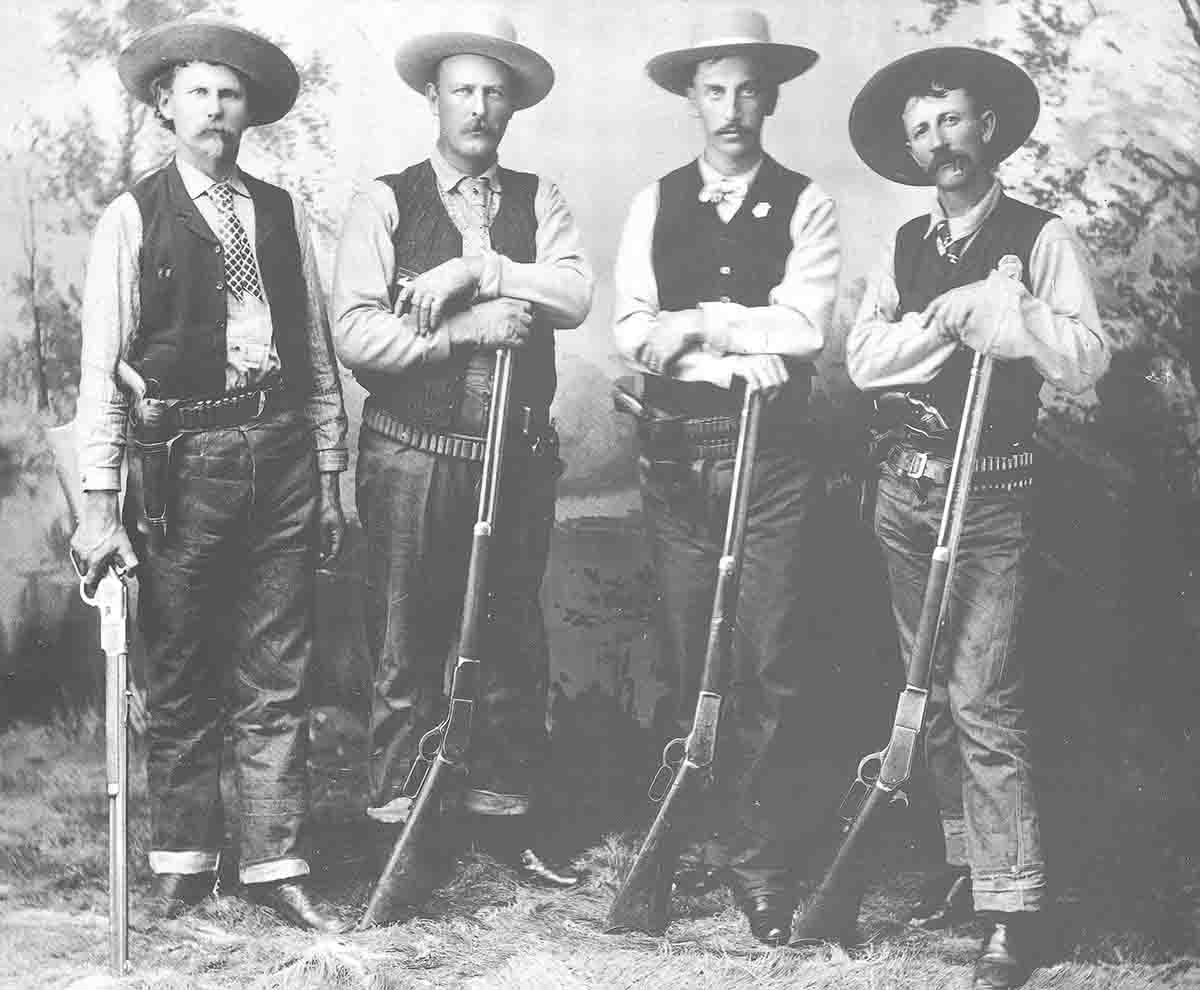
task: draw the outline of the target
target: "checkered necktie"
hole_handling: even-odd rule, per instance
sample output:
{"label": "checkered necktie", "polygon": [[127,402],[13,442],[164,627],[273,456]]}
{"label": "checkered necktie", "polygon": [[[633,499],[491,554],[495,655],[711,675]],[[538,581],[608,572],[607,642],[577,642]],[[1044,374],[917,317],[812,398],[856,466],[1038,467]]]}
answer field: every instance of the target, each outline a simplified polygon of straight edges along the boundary
{"label": "checkered necktie", "polygon": [[208,195],[216,207],[218,215],[216,233],[223,246],[227,288],[238,299],[248,294],[262,300],[264,296],[255,257],[246,232],[236,213],[234,206],[234,191],[227,182],[218,182],[209,188]]}
{"label": "checkered necktie", "polygon": [[958,264],[969,237],[964,237],[952,241],[951,238],[948,220],[942,219],[935,226],[934,230],[937,237],[939,248],[946,261],[952,265]]}

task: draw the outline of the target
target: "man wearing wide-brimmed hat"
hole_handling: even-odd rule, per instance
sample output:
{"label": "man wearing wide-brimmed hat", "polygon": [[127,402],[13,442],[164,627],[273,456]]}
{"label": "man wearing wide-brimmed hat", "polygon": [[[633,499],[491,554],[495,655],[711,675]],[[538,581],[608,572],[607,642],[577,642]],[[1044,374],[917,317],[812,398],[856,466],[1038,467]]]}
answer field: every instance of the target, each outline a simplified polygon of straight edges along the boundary
{"label": "man wearing wide-brimmed hat", "polygon": [[675,736],[695,705],[727,509],[743,388],[766,392],[745,544],[734,664],[718,758],[718,780],[725,783],[727,821],[714,826],[721,836],[708,850],[727,877],[757,939],[772,945],[786,941],[796,901],[793,869],[800,840],[821,826],[829,808],[811,797],[822,785],[796,777],[801,753],[824,752],[823,740],[804,738],[822,720],[808,718],[802,704],[824,705],[821,658],[811,642],[819,572],[813,553],[814,511],[824,494],[824,473],[808,406],[813,360],[822,350],[835,302],[841,254],[834,202],[814,181],[779,164],[762,150],[762,125],[775,110],[781,85],[811,68],[818,55],[806,47],[772,41],[765,16],[749,9],[709,10],[693,28],[691,44],[651,58],[646,70],[656,84],[688,100],[703,126],[703,154],[638,193],[629,211],[616,262],[615,334],[618,351],[643,376],[644,406],[683,419],[685,430],[665,441],[658,431],[639,429],[642,497],[658,575],[667,651],[679,678],[670,699],[675,710],[659,729]]}
{"label": "man wearing wide-brimmed hat", "polygon": [[1009,60],[979,49],[944,47],[912,53],[885,67],[868,82],[853,104],[849,126],[853,144],[866,165],[893,182],[936,187],[933,210],[902,225],[871,280],[847,343],[847,367],[854,382],[875,397],[879,479],[874,521],[888,568],[903,655],[910,651],[943,507],[957,428],[974,353],[996,358],[980,453],[957,558],[952,609],[936,665],[926,729],[927,756],[941,810],[947,864],[927,885],[911,922],[925,928],[943,927],[979,912],[989,924],[974,976],[978,988],[1007,988],[1024,982],[1032,962],[1031,937],[1047,898],[1045,865],[1031,768],[1021,618],[1029,578],[1033,437],[1043,383],[1082,393],[1104,372],[1108,358],[1084,258],[1061,218],[1009,197],[994,174],[995,166],[1021,146],[1038,120],[1039,98],[1031,78]]}
{"label": "man wearing wide-brimmed hat", "polygon": [[[240,832],[240,878],[249,896],[302,927],[331,932],[340,924],[307,890],[306,874],[308,669],[312,658],[315,566],[336,556],[343,530],[337,478],[347,463],[342,396],[304,211],[288,192],[240,172],[235,161],[246,127],[273,122],[290,111],[300,80],[289,58],[268,40],[224,20],[195,16],[156,27],[133,42],[120,56],[118,73],[131,94],[150,105],[174,138],[174,158],[113,201],[98,222],[89,263],[82,319],[82,364],[78,417],[85,510],[72,546],[88,567],[84,582],[93,587],[106,566],[139,567],[142,623],[148,648],[149,731],[148,775],[152,823],[150,866],[156,876],[155,911],[172,918],[212,893],[224,835],[219,777],[226,729],[234,736]],[[118,515],[118,493],[128,437],[133,492],[141,491],[150,519],[136,517],[127,499],[124,526]],[[166,452],[136,446],[150,421],[161,438],[176,437]]]}
{"label": "man wearing wide-brimmed hat", "polygon": [[548,411],[556,389],[554,331],[578,327],[590,308],[592,277],[575,223],[559,188],[545,177],[502,167],[498,148],[514,113],[539,103],[551,90],[555,73],[544,57],[519,41],[511,20],[493,9],[456,9],[449,30],[415,36],[400,46],[394,62],[401,79],[426,99],[439,133],[428,159],[369,183],[352,201],[340,241],[334,279],[334,339],[338,354],[367,390],[357,467],[357,505],[369,546],[366,609],[368,644],[375,671],[369,751],[371,814],[385,838],[397,833],[408,811],[403,786],[422,735],[444,716],[443,671],[455,644],[464,592],[496,348],[515,349],[511,412],[521,428],[507,442],[490,564],[486,655],[466,808],[478,815],[476,832],[527,878],[566,888],[578,878],[550,868],[533,852],[535,783],[547,751],[548,646],[539,596],[554,516],[559,445]]}

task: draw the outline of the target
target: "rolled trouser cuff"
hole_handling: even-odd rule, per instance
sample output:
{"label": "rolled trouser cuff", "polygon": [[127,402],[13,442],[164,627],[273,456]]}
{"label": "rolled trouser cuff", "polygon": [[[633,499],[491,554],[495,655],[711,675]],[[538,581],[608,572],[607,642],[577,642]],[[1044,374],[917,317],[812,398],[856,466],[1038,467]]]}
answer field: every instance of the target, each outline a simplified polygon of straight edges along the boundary
{"label": "rolled trouser cuff", "polygon": [[1039,866],[1018,871],[1014,870],[1001,873],[983,873],[972,871],[972,885],[976,912],[998,912],[1011,913],[1041,911],[1048,905],[1048,895],[1045,871]]}
{"label": "rolled trouser cuff", "polygon": [[150,869],[156,874],[169,874],[192,875],[216,871],[219,863],[219,853],[206,851],[189,851],[155,850],[148,853]]}
{"label": "rolled trouser cuff", "polygon": [[941,822],[945,848],[945,861],[947,865],[954,867],[968,867],[970,863],[968,848],[967,829],[965,819],[961,818],[943,818]]}
{"label": "rolled trouser cuff", "polygon": [[285,880],[308,875],[311,871],[308,862],[302,858],[288,857],[241,867],[239,880],[244,884],[262,883]]}
{"label": "rolled trouser cuff", "polygon": [[512,816],[529,814],[531,801],[529,795],[498,792],[472,788],[463,793],[462,808],[469,813],[487,816]]}

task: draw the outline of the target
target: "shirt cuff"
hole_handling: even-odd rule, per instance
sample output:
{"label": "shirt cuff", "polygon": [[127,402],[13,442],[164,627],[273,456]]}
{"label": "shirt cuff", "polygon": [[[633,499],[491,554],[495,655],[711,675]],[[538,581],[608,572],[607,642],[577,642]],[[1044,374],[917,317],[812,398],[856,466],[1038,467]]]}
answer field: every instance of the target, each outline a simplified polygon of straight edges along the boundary
{"label": "shirt cuff", "polygon": [[119,468],[92,468],[85,471],[81,480],[81,487],[83,491],[109,491],[116,492],[121,490],[121,472]]}
{"label": "shirt cuff", "polygon": [[702,330],[709,349],[722,354],[758,354],[770,352],[767,346],[767,334],[765,329],[755,330],[746,317],[746,307],[739,304],[726,302],[701,302],[698,307],[701,313]]}
{"label": "shirt cuff", "polygon": [[335,448],[317,451],[317,468],[319,473],[339,473],[345,471],[348,467],[349,460],[347,450],[343,448]]}
{"label": "shirt cuff", "polygon": [[502,266],[501,257],[496,251],[484,251],[481,257],[481,271],[476,292],[476,298],[480,300],[489,300],[497,298],[501,295],[501,276]]}

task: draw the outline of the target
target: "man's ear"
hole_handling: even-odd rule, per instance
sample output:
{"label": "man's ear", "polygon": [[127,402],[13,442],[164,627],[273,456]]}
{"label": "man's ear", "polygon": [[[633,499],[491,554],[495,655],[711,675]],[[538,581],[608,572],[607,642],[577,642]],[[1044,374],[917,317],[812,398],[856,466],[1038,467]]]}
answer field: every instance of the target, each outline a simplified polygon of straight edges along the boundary
{"label": "man's ear", "polygon": [[173,123],[173,111],[170,110],[171,105],[172,89],[161,87],[157,89],[157,109],[162,118]]}
{"label": "man's ear", "polygon": [[980,116],[981,132],[981,139],[984,144],[988,144],[993,138],[997,129],[997,118],[994,110],[988,109],[983,112]]}
{"label": "man's ear", "polygon": [[429,103],[432,114],[435,118],[439,116],[437,102],[437,98],[438,92],[436,83],[427,81],[425,89],[425,96]]}

